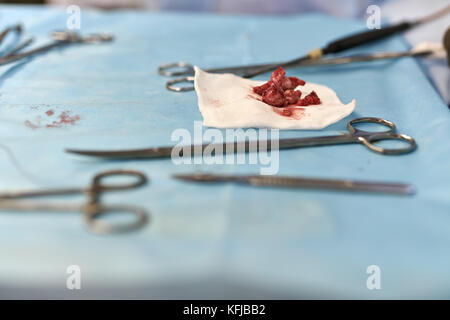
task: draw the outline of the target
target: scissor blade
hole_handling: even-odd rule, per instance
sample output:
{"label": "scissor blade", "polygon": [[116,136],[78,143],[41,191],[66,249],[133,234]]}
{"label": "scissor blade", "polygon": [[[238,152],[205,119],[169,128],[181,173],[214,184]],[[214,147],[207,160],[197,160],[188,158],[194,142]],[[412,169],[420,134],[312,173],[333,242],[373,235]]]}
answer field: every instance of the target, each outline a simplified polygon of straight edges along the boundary
{"label": "scissor blade", "polygon": [[303,56],[303,57],[286,62],[278,64],[279,65],[270,65],[261,67],[261,68],[254,71],[250,71],[244,74],[243,77],[246,78],[252,78],[254,77],[276,69],[280,66],[286,69],[292,67],[298,66],[305,62],[309,60],[311,60],[309,56]]}
{"label": "scissor blade", "polygon": [[204,173],[196,173],[194,174],[176,174],[172,175],[173,178],[186,181],[193,182],[209,182],[213,183],[222,182],[232,182],[249,183],[249,176],[225,175],[220,175]]}
{"label": "scissor blade", "polygon": [[231,143],[176,146],[175,147],[169,146],[144,149],[126,150],[90,150],[66,149],[65,152],[87,156],[104,158],[109,159],[140,159],[167,158],[171,157],[173,153],[181,157],[202,156],[207,147],[210,151],[210,155],[234,153],[261,152],[272,151],[272,147],[276,150],[296,148],[320,145],[348,143],[354,142],[355,138],[351,135],[342,135],[340,136],[325,136],[309,138],[291,138],[274,140],[277,145],[272,146],[272,140],[254,141],[244,141]]}
{"label": "scissor blade", "polygon": [[[149,159],[154,158],[166,158],[171,157],[173,153],[181,157],[201,156],[207,147],[211,149],[211,155],[218,153],[225,154],[229,150],[233,150],[233,152],[241,152],[258,151],[258,141],[251,142],[247,141],[245,142],[241,142],[218,144],[211,144],[178,146],[174,147],[170,146],[144,149],[126,150],[107,150],[103,151],[97,150],[89,150],[67,149],[64,151],[71,153],[88,156],[105,158],[110,159],[134,159],[139,158],[143,159],[145,158]],[[271,145],[269,141],[267,144],[266,150],[270,150]]]}
{"label": "scissor blade", "polygon": [[414,194],[414,189],[410,184],[382,182],[361,181],[347,180],[319,179],[296,177],[270,176],[220,175],[200,173],[194,174],[178,174],[173,176],[174,178],[186,181],[203,183],[208,182],[235,182],[259,186],[308,189],[323,189],[343,191],[350,191],[376,193],[396,194],[403,195],[409,195]]}
{"label": "scissor blade", "polygon": [[77,154],[87,156],[104,158],[111,159],[128,159],[151,158],[164,158],[171,157],[171,154],[173,147],[164,147],[160,148],[150,148],[146,149],[126,150],[106,150],[102,151],[88,150],[68,149],[64,150],[69,153]]}
{"label": "scissor blade", "polygon": [[376,53],[364,55],[358,55],[346,56],[334,58],[328,58],[316,60],[307,60],[297,66],[305,67],[326,66],[347,64],[359,62],[368,62],[376,60],[383,60],[392,59],[411,56],[426,56],[431,54],[434,52],[431,50],[423,50],[415,52],[414,51],[396,52],[390,52]]}

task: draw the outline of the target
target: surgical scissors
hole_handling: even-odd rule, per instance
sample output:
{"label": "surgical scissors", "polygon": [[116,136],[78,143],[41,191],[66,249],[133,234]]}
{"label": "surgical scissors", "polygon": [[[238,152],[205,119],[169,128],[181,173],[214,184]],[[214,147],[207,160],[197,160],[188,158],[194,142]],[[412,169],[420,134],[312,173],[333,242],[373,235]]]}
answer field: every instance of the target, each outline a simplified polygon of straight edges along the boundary
{"label": "surgical scissors", "polygon": [[[119,233],[133,231],[142,227],[148,222],[148,213],[143,209],[138,207],[126,205],[104,205],[100,203],[100,198],[102,193],[110,191],[127,190],[137,188],[146,184],[148,180],[144,174],[138,171],[132,170],[110,170],[96,174],[92,180],[91,184],[85,188],[66,188],[30,191],[21,191],[0,193],[0,210],[23,211],[39,211],[72,212],[81,211],[86,225],[91,232],[100,234]],[[74,194],[86,194],[88,199],[86,203],[80,205],[62,204],[53,204],[34,202],[19,201],[18,199],[33,197],[64,195],[71,195]],[[110,223],[100,217],[112,213],[131,214],[135,216],[133,221],[125,223]],[[137,178],[137,180],[126,184],[106,184],[101,180],[115,176],[129,176]]]}
{"label": "surgical scissors", "polygon": [[[70,44],[81,43],[93,43],[108,42],[113,40],[113,36],[109,34],[92,34],[85,36],[81,36],[74,32],[60,31],[56,31],[52,33],[52,37],[54,41],[50,43],[25,52],[17,53],[17,47],[14,51],[13,54],[9,54],[1,58],[0,59],[0,66],[7,64],[29,57],[45,52],[57,47],[62,47]],[[25,45],[28,45],[27,41],[21,48]]]}
{"label": "surgical scissors", "polygon": [[[231,150],[236,153],[285,149],[342,144],[358,143],[364,145],[369,149],[377,153],[385,155],[396,155],[408,153],[414,151],[416,147],[416,143],[414,139],[408,135],[396,133],[396,128],[394,123],[384,119],[372,117],[366,117],[350,120],[347,124],[349,133],[340,135],[330,136],[324,136],[305,138],[292,138],[264,141],[263,148],[259,140],[259,150],[256,147],[258,141],[235,142],[219,144],[209,144],[169,147],[156,147],[147,149],[125,150],[106,150],[102,151],[88,150],[66,149],[66,152],[87,156],[111,159],[161,158],[169,158],[174,154],[182,156],[201,156],[206,148],[213,150],[212,155],[221,152],[226,155]],[[408,145],[401,148],[384,148],[373,143],[381,140],[398,140],[406,142]],[[354,125],[363,123],[375,123],[388,128],[384,131],[372,132],[357,129]]]}
{"label": "surgical scissors", "polygon": [[[287,68],[296,67],[304,67],[325,66],[345,64],[359,62],[365,62],[377,60],[392,59],[404,57],[425,56],[433,54],[436,51],[427,49],[420,50],[412,50],[400,52],[385,52],[360,55],[355,55],[332,58],[328,58],[316,60],[305,60],[293,65],[288,65]],[[195,78],[191,76],[195,73],[193,66],[185,62],[179,62],[162,65],[158,68],[159,74],[170,77],[171,76],[188,75],[190,76],[172,79],[166,82],[166,88],[171,91],[180,92],[193,91],[195,86],[176,86],[176,84],[185,83],[193,83]],[[245,75],[249,73],[255,72],[264,68],[274,68],[283,63],[279,63],[265,64],[233,67],[209,69],[203,70],[210,73],[232,73],[238,75]],[[169,71],[174,68],[178,68],[181,70],[175,71]]]}

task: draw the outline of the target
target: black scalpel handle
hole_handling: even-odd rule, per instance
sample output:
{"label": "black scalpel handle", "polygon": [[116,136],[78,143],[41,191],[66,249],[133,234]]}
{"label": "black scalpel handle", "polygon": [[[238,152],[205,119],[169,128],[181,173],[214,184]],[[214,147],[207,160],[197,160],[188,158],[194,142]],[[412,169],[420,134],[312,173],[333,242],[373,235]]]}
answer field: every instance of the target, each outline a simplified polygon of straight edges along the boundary
{"label": "black scalpel handle", "polygon": [[[384,38],[391,36],[391,35],[405,31],[411,28],[417,24],[417,22],[403,22],[392,26],[384,27],[380,29],[377,29],[354,34],[329,43],[328,43],[326,47],[322,49],[318,48],[311,50],[306,56],[288,61],[280,65],[281,67],[286,68],[298,65],[305,61],[310,59],[313,60],[319,59],[324,55],[331,53],[337,53],[360,45]],[[269,66],[256,71],[251,72],[244,74],[244,78],[250,78],[276,69],[276,67]]]}
{"label": "black scalpel handle", "polygon": [[392,26],[384,27],[380,29],[377,29],[354,34],[337,40],[330,43],[324,48],[322,50],[322,54],[337,53],[360,45],[384,38],[400,32],[406,31],[415,25],[415,23],[407,22],[403,22]]}

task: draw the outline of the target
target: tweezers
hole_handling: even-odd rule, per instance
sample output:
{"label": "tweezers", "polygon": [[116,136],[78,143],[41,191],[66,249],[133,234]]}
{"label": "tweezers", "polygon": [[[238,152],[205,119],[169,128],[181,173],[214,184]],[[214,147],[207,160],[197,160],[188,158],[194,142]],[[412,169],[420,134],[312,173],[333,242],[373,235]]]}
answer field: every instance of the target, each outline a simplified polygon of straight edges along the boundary
{"label": "tweezers", "polygon": [[260,187],[271,187],[311,189],[321,189],[343,191],[351,191],[389,194],[406,195],[411,195],[415,193],[414,189],[411,185],[399,183],[364,181],[358,181],[347,179],[338,180],[328,179],[322,179],[299,177],[275,176],[253,175],[223,175],[204,173],[196,173],[192,174],[177,174],[172,177],[189,182],[208,183],[224,183],[229,182],[233,183],[244,184]]}

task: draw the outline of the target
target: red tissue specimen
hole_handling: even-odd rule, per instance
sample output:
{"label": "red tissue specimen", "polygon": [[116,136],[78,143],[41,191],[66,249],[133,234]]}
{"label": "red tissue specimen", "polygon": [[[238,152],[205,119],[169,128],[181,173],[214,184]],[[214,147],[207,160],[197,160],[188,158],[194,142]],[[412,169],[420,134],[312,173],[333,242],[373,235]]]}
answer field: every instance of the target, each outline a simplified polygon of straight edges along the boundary
{"label": "red tissue specimen", "polygon": [[303,86],[306,82],[295,77],[286,77],[285,70],[281,67],[280,67],[272,73],[270,80],[266,83],[260,86],[253,87],[253,92],[262,97],[262,101],[274,107],[282,108],[290,105],[307,106],[321,104],[320,99],[314,91],[309,94],[301,100],[302,91],[294,89],[299,86]]}
{"label": "red tissue specimen", "polygon": [[306,96],[305,97],[305,98],[299,100],[297,104],[297,105],[304,106],[313,105],[317,105],[321,103],[320,99],[314,90],[311,93]]}

